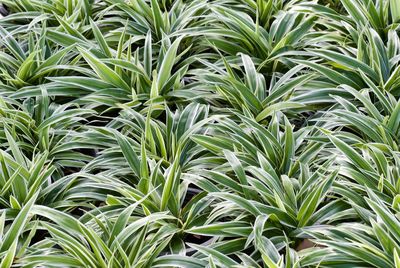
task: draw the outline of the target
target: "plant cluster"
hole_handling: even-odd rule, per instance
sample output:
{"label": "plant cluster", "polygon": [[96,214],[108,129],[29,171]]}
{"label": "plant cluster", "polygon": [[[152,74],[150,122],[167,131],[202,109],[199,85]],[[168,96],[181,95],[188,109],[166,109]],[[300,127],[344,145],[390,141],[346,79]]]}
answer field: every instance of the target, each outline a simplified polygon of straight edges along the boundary
{"label": "plant cluster", "polygon": [[9,14],[0,19],[0,267],[50,267],[126,268],[165,267],[201,268],[378,267],[400,267],[400,0],[0,0]]}

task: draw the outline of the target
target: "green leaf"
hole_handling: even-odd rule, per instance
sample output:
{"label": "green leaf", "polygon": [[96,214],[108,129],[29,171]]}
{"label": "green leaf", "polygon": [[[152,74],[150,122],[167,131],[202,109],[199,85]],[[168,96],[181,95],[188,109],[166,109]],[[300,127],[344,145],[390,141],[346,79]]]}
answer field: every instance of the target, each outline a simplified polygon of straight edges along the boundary
{"label": "green leaf", "polygon": [[102,80],[111,84],[117,87],[125,90],[130,92],[131,90],[127,83],[116,73],[113,70],[103,63],[91,53],[81,48],[78,48],[79,51],[88,63],[96,73]]}
{"label": "green leaf", "polygon": [[281,102],[274,104],[270,105],[265,108],[257,115],[256,120],[258,122],[262,121],[263,120],[269,116],[273,115],[275,112],[289,109],[293,109],[300,108],[304,107],[304,105],[299,103],[286,101],[288,102]]}
{"label": "green leaf", "polygon": [[[182,37],[177,38],[168,49],[160,65],[158,72],[157,80],[157,84],[159,88],[159,92],[160,92],[162,88],[163,88],[170,77],[173,66],[176,61],[176,56],[178,49],[180,43],[184,36],[180,36]],[[155,0],[152,1],[156,2]]]}
{"label": "green leaf", "polygon": [[29,219],[30,213],[30,211],[34,204],[38,196],[39,192],[37,192],[23,207],[20,211],[17,216],[14,220],[10,228],[5,235],[3,240],[1,244],[0,251],[1,252],[10,248],[16,240],[18,240],[20,235],[21,235]]}
{"label": "green leaf", "polygon": [[396,0],[390,0],[390,8],[393,22],[398,22],[400,19],[400,2]]}

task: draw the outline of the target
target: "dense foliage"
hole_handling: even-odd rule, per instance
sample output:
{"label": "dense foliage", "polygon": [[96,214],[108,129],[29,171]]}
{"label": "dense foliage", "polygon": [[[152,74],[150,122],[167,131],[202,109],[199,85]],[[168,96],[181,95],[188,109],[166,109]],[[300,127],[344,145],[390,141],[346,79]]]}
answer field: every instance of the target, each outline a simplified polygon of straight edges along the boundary
{"label": "dense foliage", "polygon": [[265,267],[274,268],[305,267],[400,267],[400,0],[0,0],[9,14],[0,19],[0,267],[88,267],[92,268],[167,267]]}

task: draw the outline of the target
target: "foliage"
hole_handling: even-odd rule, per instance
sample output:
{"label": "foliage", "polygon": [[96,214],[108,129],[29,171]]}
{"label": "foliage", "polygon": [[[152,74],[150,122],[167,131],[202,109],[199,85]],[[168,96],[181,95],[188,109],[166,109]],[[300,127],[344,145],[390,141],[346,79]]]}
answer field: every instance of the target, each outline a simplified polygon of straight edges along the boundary
{"label": "foliage", "polygon": [[400,267],[400,5],[398,0],[50,0],[0,0],[2,17],[0,21],[0,267],[86,267],[99,268],[182,267],[186,268],[265,267],[277,268],[324,267]]}

